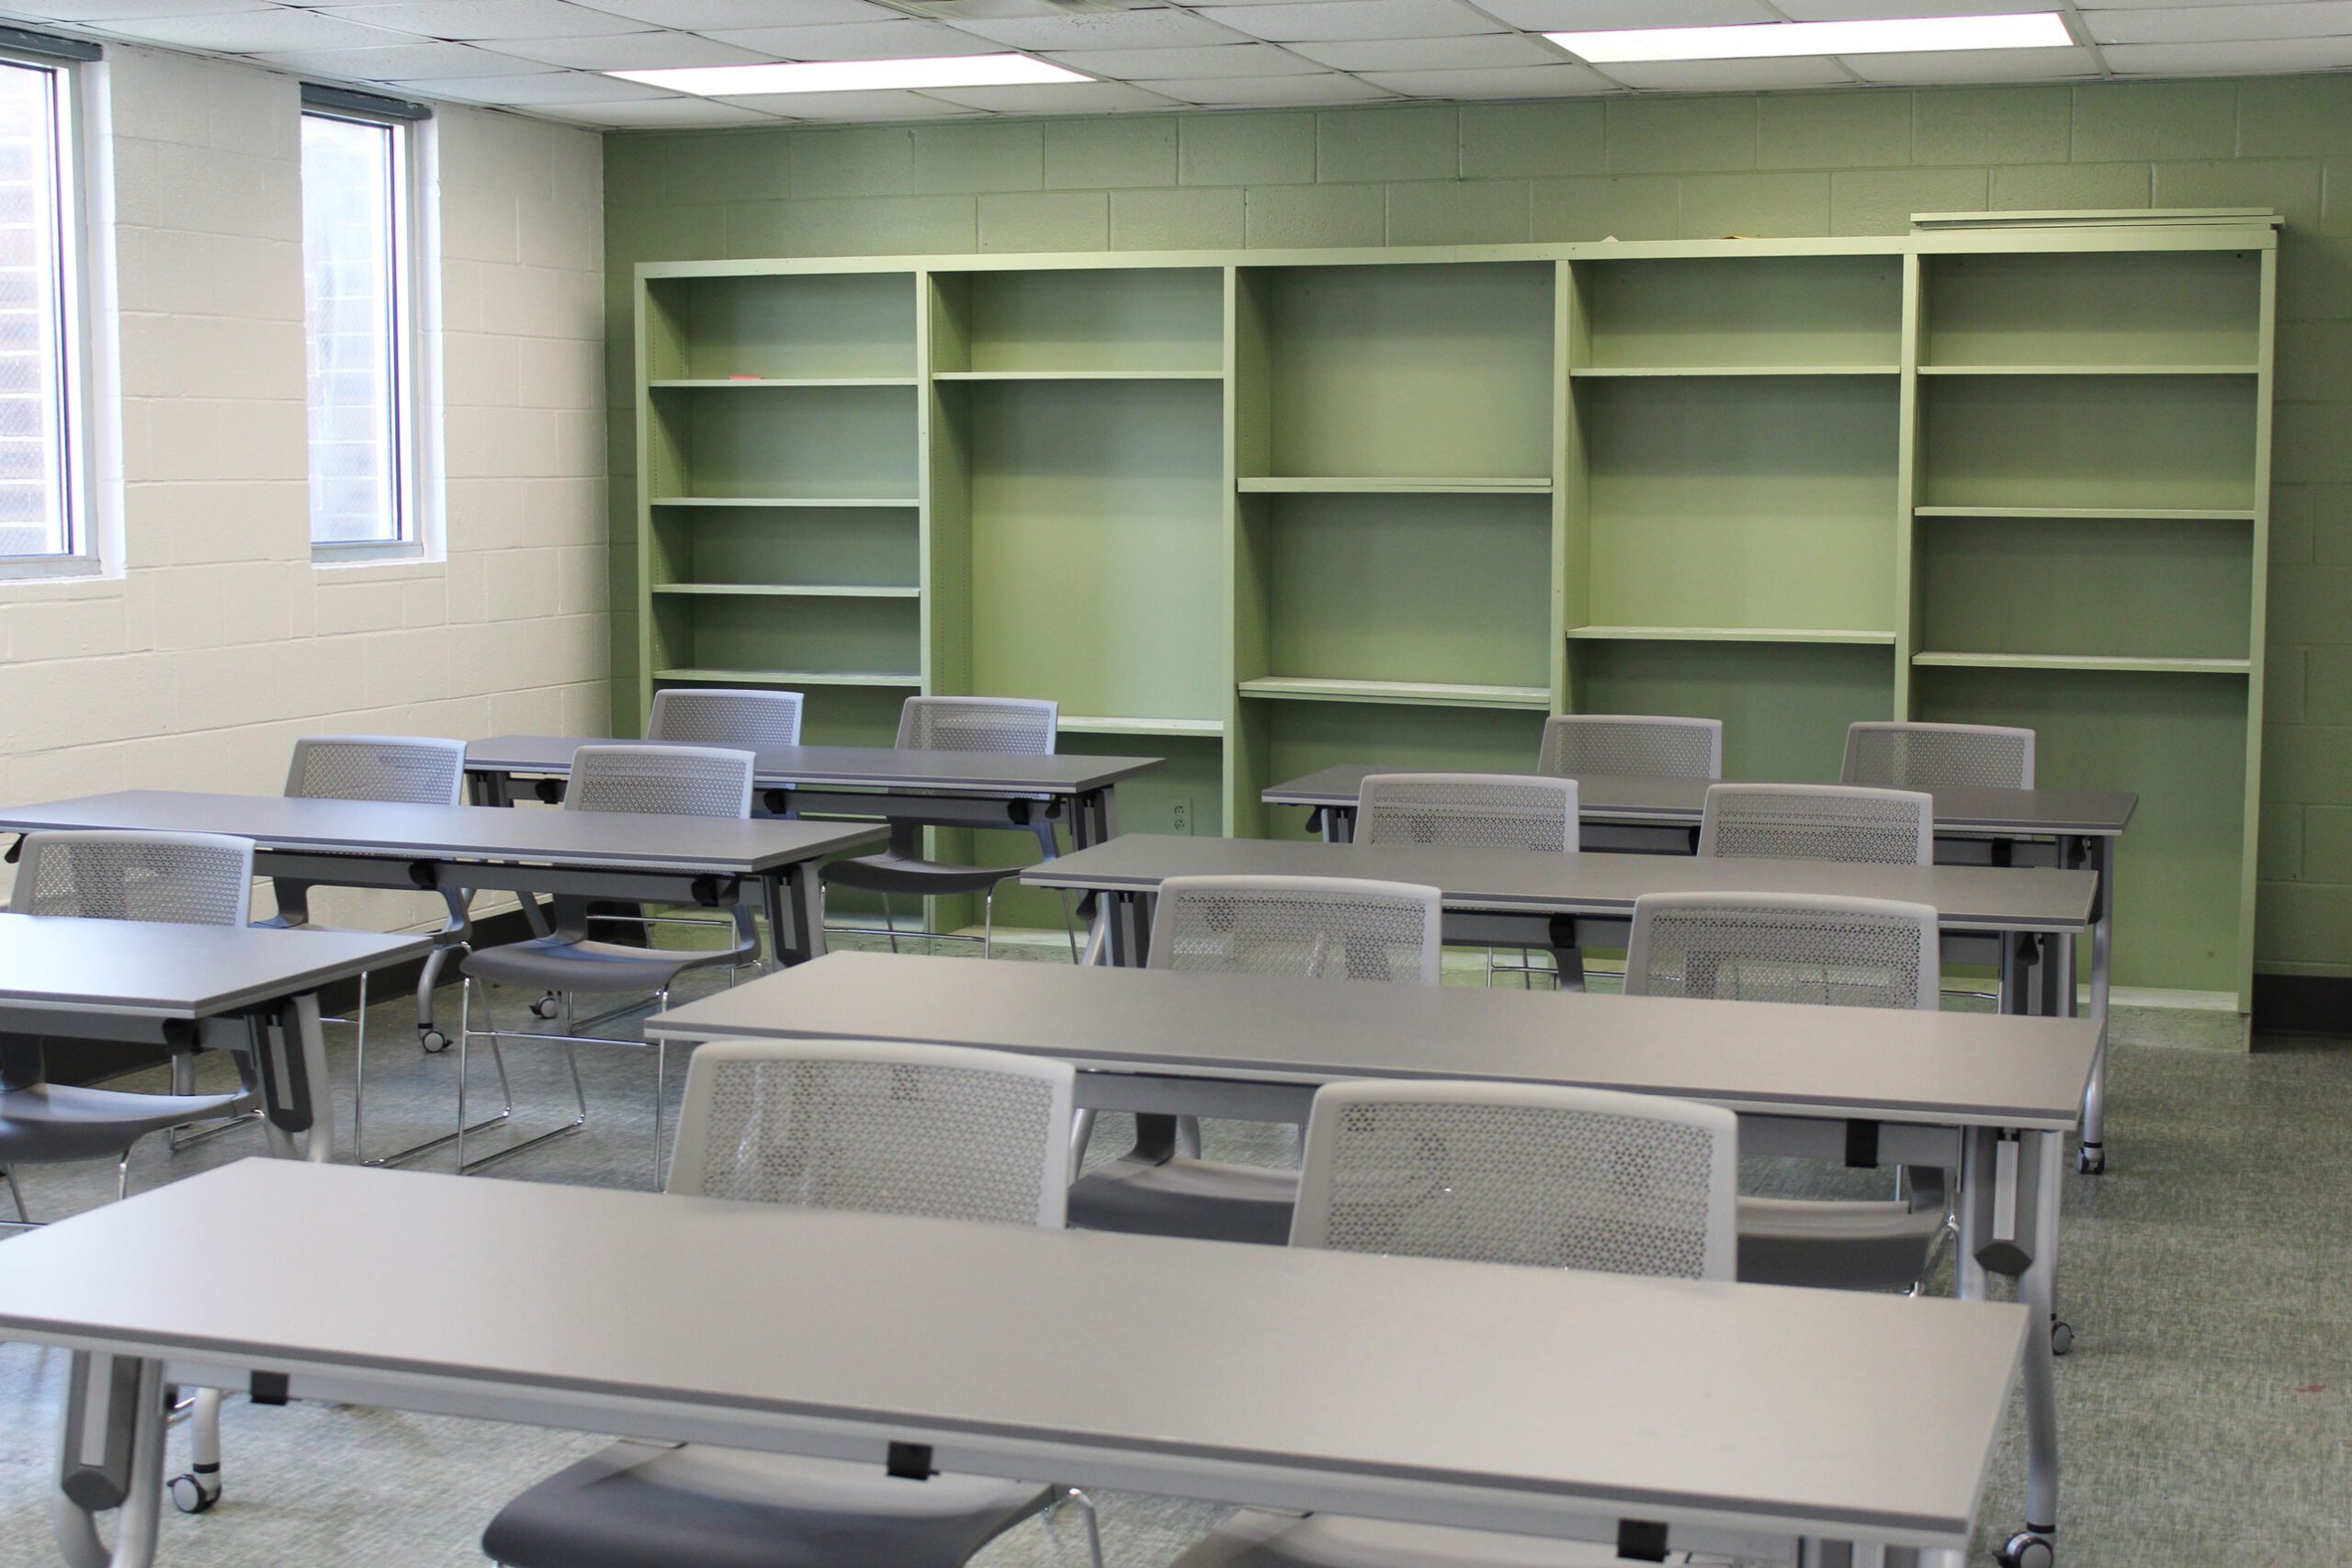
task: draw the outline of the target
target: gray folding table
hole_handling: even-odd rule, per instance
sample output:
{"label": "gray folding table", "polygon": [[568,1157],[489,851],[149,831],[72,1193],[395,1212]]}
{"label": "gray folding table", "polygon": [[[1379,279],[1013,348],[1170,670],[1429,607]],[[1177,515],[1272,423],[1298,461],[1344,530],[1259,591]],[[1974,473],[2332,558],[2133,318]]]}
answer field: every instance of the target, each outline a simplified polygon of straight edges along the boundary
{"label": "gray folding table", "polygon": [[[1959,863],[2041,864],[2095,872],[2099,888],[2092,931],[2089,1012],[2100,1024],[2102,1056],[2086,1098],[2079,1169],[2093,1175],[2104,1169],[2105,1044],[2110,994],[2116,849],[2136,809],[2138,796],[2132,793],[1951,787],[1932,790],[1939,859]],[[1679,854],[1694,853],[1709,781],[1653,776],[1577,774],[1584,848]],[[1262,791],[1264,804],[1307,807],[1310,826],[1330,843],[1351,840],[1363,778],[1393,768],[1344,763],[1326,768]]]}
{"label": "gray folding table", "polygon": [[177,1053],[221,1043],[221,1028],[247,1030],[269,1138],[277,1152],[291,1156],[298,1134],[308,1134],[306,1156],[322,1163],[334,1157],[334,1117],[316,993],[322,987],[423,954],[432,944],[429,937],[324,931],[212,926],[0,913],[0,1033],[37,1039],[97,1040],[151,1044]]}
{"label": "gray folding table", "polygon": [[[1640,1555],[1692,1550],[1806,1562],[1823,1539],[1958,1550],[1967,1544],[2030,1321],[2014,1304],[1939,1302],[790,1209],[744,1202],[247,1160],[14,1241],[0,1283],[0,1335],[74,1349],[55,1518],[66,1562],[107,1563],[95,1515],[121,1505],[111,1561],[120,1568],[153,1561],[164,1387],[175,1382],[249,1387],[263,1403],[304,1398],[843,1459],[920,1480],[936,1470],[1618,1542]],[[198,1217],[224,1211],[302,1246],[223,1251]]]}
{"label": "gray folding table", "polygon": [[2018,1296],[2052,1325],[2027,1349],[2030,1529],[2055,1526],[2058,1449],[2052,1361],[2062,1155],[2098,1048],[2095,1021],[1495,989],[1303,983],[1285,978],[841,953],[673,1009],[647,1021],[647,1034],[683,1043],[721,1038],[854,1038],[982,1047],[1064,1059],[1080,1068],[1078,1104],[1093,1109],[1302,1122],[1317,1086],[1358,1077],[1557,1084],[1700,1100],[1740,1112],[1743,1153],[1956,1168],[1962,1297],[1983,1299],[1991,1271],[2018,1277]]}

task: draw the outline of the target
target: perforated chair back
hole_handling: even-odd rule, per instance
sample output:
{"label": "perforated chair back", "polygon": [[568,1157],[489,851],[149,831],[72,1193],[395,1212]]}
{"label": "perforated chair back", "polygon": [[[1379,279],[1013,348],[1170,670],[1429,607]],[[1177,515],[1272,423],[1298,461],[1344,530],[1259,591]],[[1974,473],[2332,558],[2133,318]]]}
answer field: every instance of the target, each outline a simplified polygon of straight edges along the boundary
{"label": "perforated chair back", "polygon": [[667,688],[655,693],[646,732],[649,739],[752,749],[797,746],[800,742],[804,699],[800,693],[717,688]]}
{"label": "perforated chair back", "polygon": [[1721,720],[1678,716],[1574,715],[1554,716],[1546,721],[1536,771],[1552,776],[1588,773],[1656,776],[1713,780],[1721,777],[1723,728]]}
{"label": "perforated chair back", "polygon": [[1316,877],[1194,877],[1165,878],[1159,889],[1148,961],[1152,968],[1280,976],[1307,979],[1438,984],[1441,952],[1441,908],[1438,889],[1405,884]]}
{"label": "perforated chair back", "polygon": [[1052,754],[1056,751],[1058,704],[1049,700],[948,696],[917,696],[904,700],[896,742],[899,749],[1026,754]]}
{"label": "perforated chair back", "polygon": [[1895,901],[1820,896],[1724,894],[1653,895],[1636,898],[1626,963],[1624,994],[1930,1010],[1938,1008],[1940,978],[1937,913],[1928,906]]}
{"label": "perforated chair back", "polygon": [[297,739],[284,791],[286,796],[435,805],[461,805],[465,797],[465,744],[462,740],[413,737],[318,736]]}
{"label": "perforated chair back", "polygon": [[24,837],[9,908],[16,913],[202,925],[243,926],[250,919],[254,845],[251,840],[213,834],[80,830],[29,833]]}
{"label": "perforated chair back", "polygon": [[1062,1227],[1066,1212],[1075,1070],[1065,1062],[975,1049],[834,1040],[741,1041],[706,1043],[691,1059],[667,1186],[672,1192],[822,1209]]}
{"label": "perforated chair back", "polygon": [[1930,864],[1934,843],[1933,798],[1925,793],[1850,786],[1717,784],[1707,790],[1698,847],[1701,858],[1803,859],[1858,863]]}
{"label": "perforated chair back", "polygon": [[1361,783],[1355,841],[1371,844],[1430,844],[1454,847],[1569,852],[1578,848],[1577,786],[1573,779],[1470,773],[1392,773],[1369,775]]}
{"label": "perforated chair back", "polygon": [[581,747],[574,754],[563,808],[594,812],[627,812],[741,818],[749,817],[755,759],[750,751],[709,748],[621,744]]}
{"label": "perforated chair back", "polygon": [[1843,783],[1889,788],[1930,789],[1939,787],[2033,788],[2035,784],[2035,731],[2030,728],[1954,724],[1899,722],[1861,722],[1849,725],[1841,773]]}
{"label": "perforated chair back", "polygon": [[1732,1280],[1736,1258],[1737,1122],[1729,1111],[1661,1097],[1549,1086],[1350,1082],[1327,1086],[1315,1096],[1306,1139],[1292,1246],[1680,1278]]}

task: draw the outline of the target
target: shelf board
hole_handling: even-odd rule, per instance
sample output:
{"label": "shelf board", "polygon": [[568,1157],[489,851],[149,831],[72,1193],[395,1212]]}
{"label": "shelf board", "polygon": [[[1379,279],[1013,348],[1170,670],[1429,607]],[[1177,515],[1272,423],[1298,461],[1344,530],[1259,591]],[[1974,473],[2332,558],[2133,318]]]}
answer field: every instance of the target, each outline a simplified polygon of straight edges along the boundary
{"label": "shelf board", "polygon": [[1409,478],[1248,477],[1238,479],[1238,490],[1244,493],[1380,493],[1550,494],[1554,487],[1549,479],[1538,478]]}
{"label": "shelf board", "polygon": [[1566,636],[1572,640],[1608,641],[1631,641],[1634,640],[1891,645],[1896,640],[1894,632],[1843,629],[1713,627],[1709,626],[1588,626],[1570,629]]}
{"label": "shelf board", "polygon": [[911,387],[918,383],[915,376],[830,378],[819,377],[675,378],[651,378],[646,384],[652,389],[742,389],[786,388],[815,388]]}
{"label": "shelf board", "polygon": [[842,498],[775,497],[653,497],[648,504],[656,507],[747,508],[864,508],[914,509],[922,505],[917,498],[845,497]]}
{"label": "shelf board", "polygon": [[2256,376],[2260,368],[2255,364],[2224,363],[2221,364],[2184,364],[1921,365],[1917,372],[1923,376],[1974,376],[2050,377],[2071,376]]}
{"label": "shelf board", "polygon": [[2017,654],[1928,651],[1913,655],[1913,665],[1931,667],[2178,673],[2249,674],[2249,659],[2039,654]]}
{"label": "shelf board", "polygon": [[1057,722],[1058,730],[1068,733],[1201,738],[1221,738],[1226,730],[1223,721],[1215,719],[1104,716],[1062,716]]}
{"label": "shelf board", "polygon": [[1913,515],[1922,518],[1962,518],[2072,519],[2143,521],[2199,521],[2254,522],[2256,514],[2253,509],[2215,509],[1985,506],[1917,506]]}
{"label": "shelf board", "polygon": [[922,591],[917,586],[868,585],[785,585],[695,582],[653,585],[651,592],[658,594],[796,598],[851,598],[904,600],[920,598]]}
{"label": "shelf board", "polygon": [[821,672],[693,667],[657,669],[651,672],[655,681],[707,683],[745,684],[792,687],[816,685],[920,688],[923,679],[918,674]]}
{"label": "shelf board", "polygon": [[1388,682],[1269,677],[1240,682],[1238,688],[1243,696],[1264,699],[1548,710],[1552,704],[1548,689],[1539,686]]}
{"label": "shelf board", "polygon": [[1899,376],[1901,366],[1894,364],[1853,364],[1849,365],[1806,365],[1587,367],[1572,368],[1572,378],[1607,378],[1679,377],[1728,378],[1776,378],[1818,376]]}
{"label": "shelf board", "polygon": [[1010,370],[934,371],[933,378],[939,381],[1089,381],[1135,380],[1154,381],[1184,380],[1220,381],[1225,378],[1222,370],[1193,370],[1110,369],[1106,370]]}

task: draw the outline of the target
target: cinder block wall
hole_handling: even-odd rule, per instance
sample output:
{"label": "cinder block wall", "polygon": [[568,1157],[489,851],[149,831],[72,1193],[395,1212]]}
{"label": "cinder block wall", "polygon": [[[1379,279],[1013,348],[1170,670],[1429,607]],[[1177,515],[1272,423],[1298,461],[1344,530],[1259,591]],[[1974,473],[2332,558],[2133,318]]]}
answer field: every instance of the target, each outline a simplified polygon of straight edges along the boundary
{"label": "cinder block wall", "polygon": [[1867,91],[622,135],[607,137],[605,189],[616,723],[636,723],[629,277],[637,261],[782,255],[1445,244],[1565,240],[1902,233],[1913,211],[2259,206],[2284,213],[2258,966],[2266,972],[2352,976],[2352,74],[2143,84]]}

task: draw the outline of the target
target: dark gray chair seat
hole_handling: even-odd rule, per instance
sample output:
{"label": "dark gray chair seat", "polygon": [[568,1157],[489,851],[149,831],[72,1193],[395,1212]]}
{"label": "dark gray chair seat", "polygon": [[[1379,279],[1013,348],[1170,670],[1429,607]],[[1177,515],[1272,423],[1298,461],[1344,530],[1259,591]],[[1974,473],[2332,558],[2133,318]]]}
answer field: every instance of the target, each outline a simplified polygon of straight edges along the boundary
{"label": "dark gray chair seat", "polygon": [[139,1138],[189,1122],[241,1113],[254,1107],[245,1094],[168,1095],[74,1087],[43,1082],[11,1089],[0,1096],[0,1166],[118,1157]]}
{"label": "dark gray chair seat", "polygon": [[1052,1491],[1043,1485],[945,1473],[921,1482],[893,1478],[873,1465],[764,1454],[704,1445],[673,1448],[622,1440],[564,1470],[521,1495],[498,1514],[481,1537],[484,1553],[511,1568],[959,1568],[989,1540],[1046,1506]]}
{"label": "dark gray chair seat", "polygon": [[1074,1228],[1282,1246],[1288,1241],[1298,1189],[1298,1172],[1175,1156],[1158,1160],[1129,1155],[1089,1173],[1073,1184],[1069,1196],[1069,1224]]}
{"label": "dark gray chair seat", "polygon": [[820,874],[822,881],[887,894],[942,895],[989,891],[998,884],[1019,874],[1022,867],[980,867],[935,862],[910,855],[893,853],[838,860],[823,865]]}
{"label": "dark gray chair seat", "polygon": [[1947,1221],[1939,1200],[1930,1208],[1898,1200],[1831,1201],[1743,1196],[1738,1202],[1738,1277],[1742,1281],[1867,1291],[1905,1292],[1917,1287],[1926,1272],[1932,1249]]}
{"label": "dark gray chair seat", "polygon": [[678,975],[700,967],[738,964],[746,960],[740,950],[664,950],[580,940],[560,933],[473,952],[460,964],[464,974],[512,987],[559,992],[651,993],[666,990]]}

